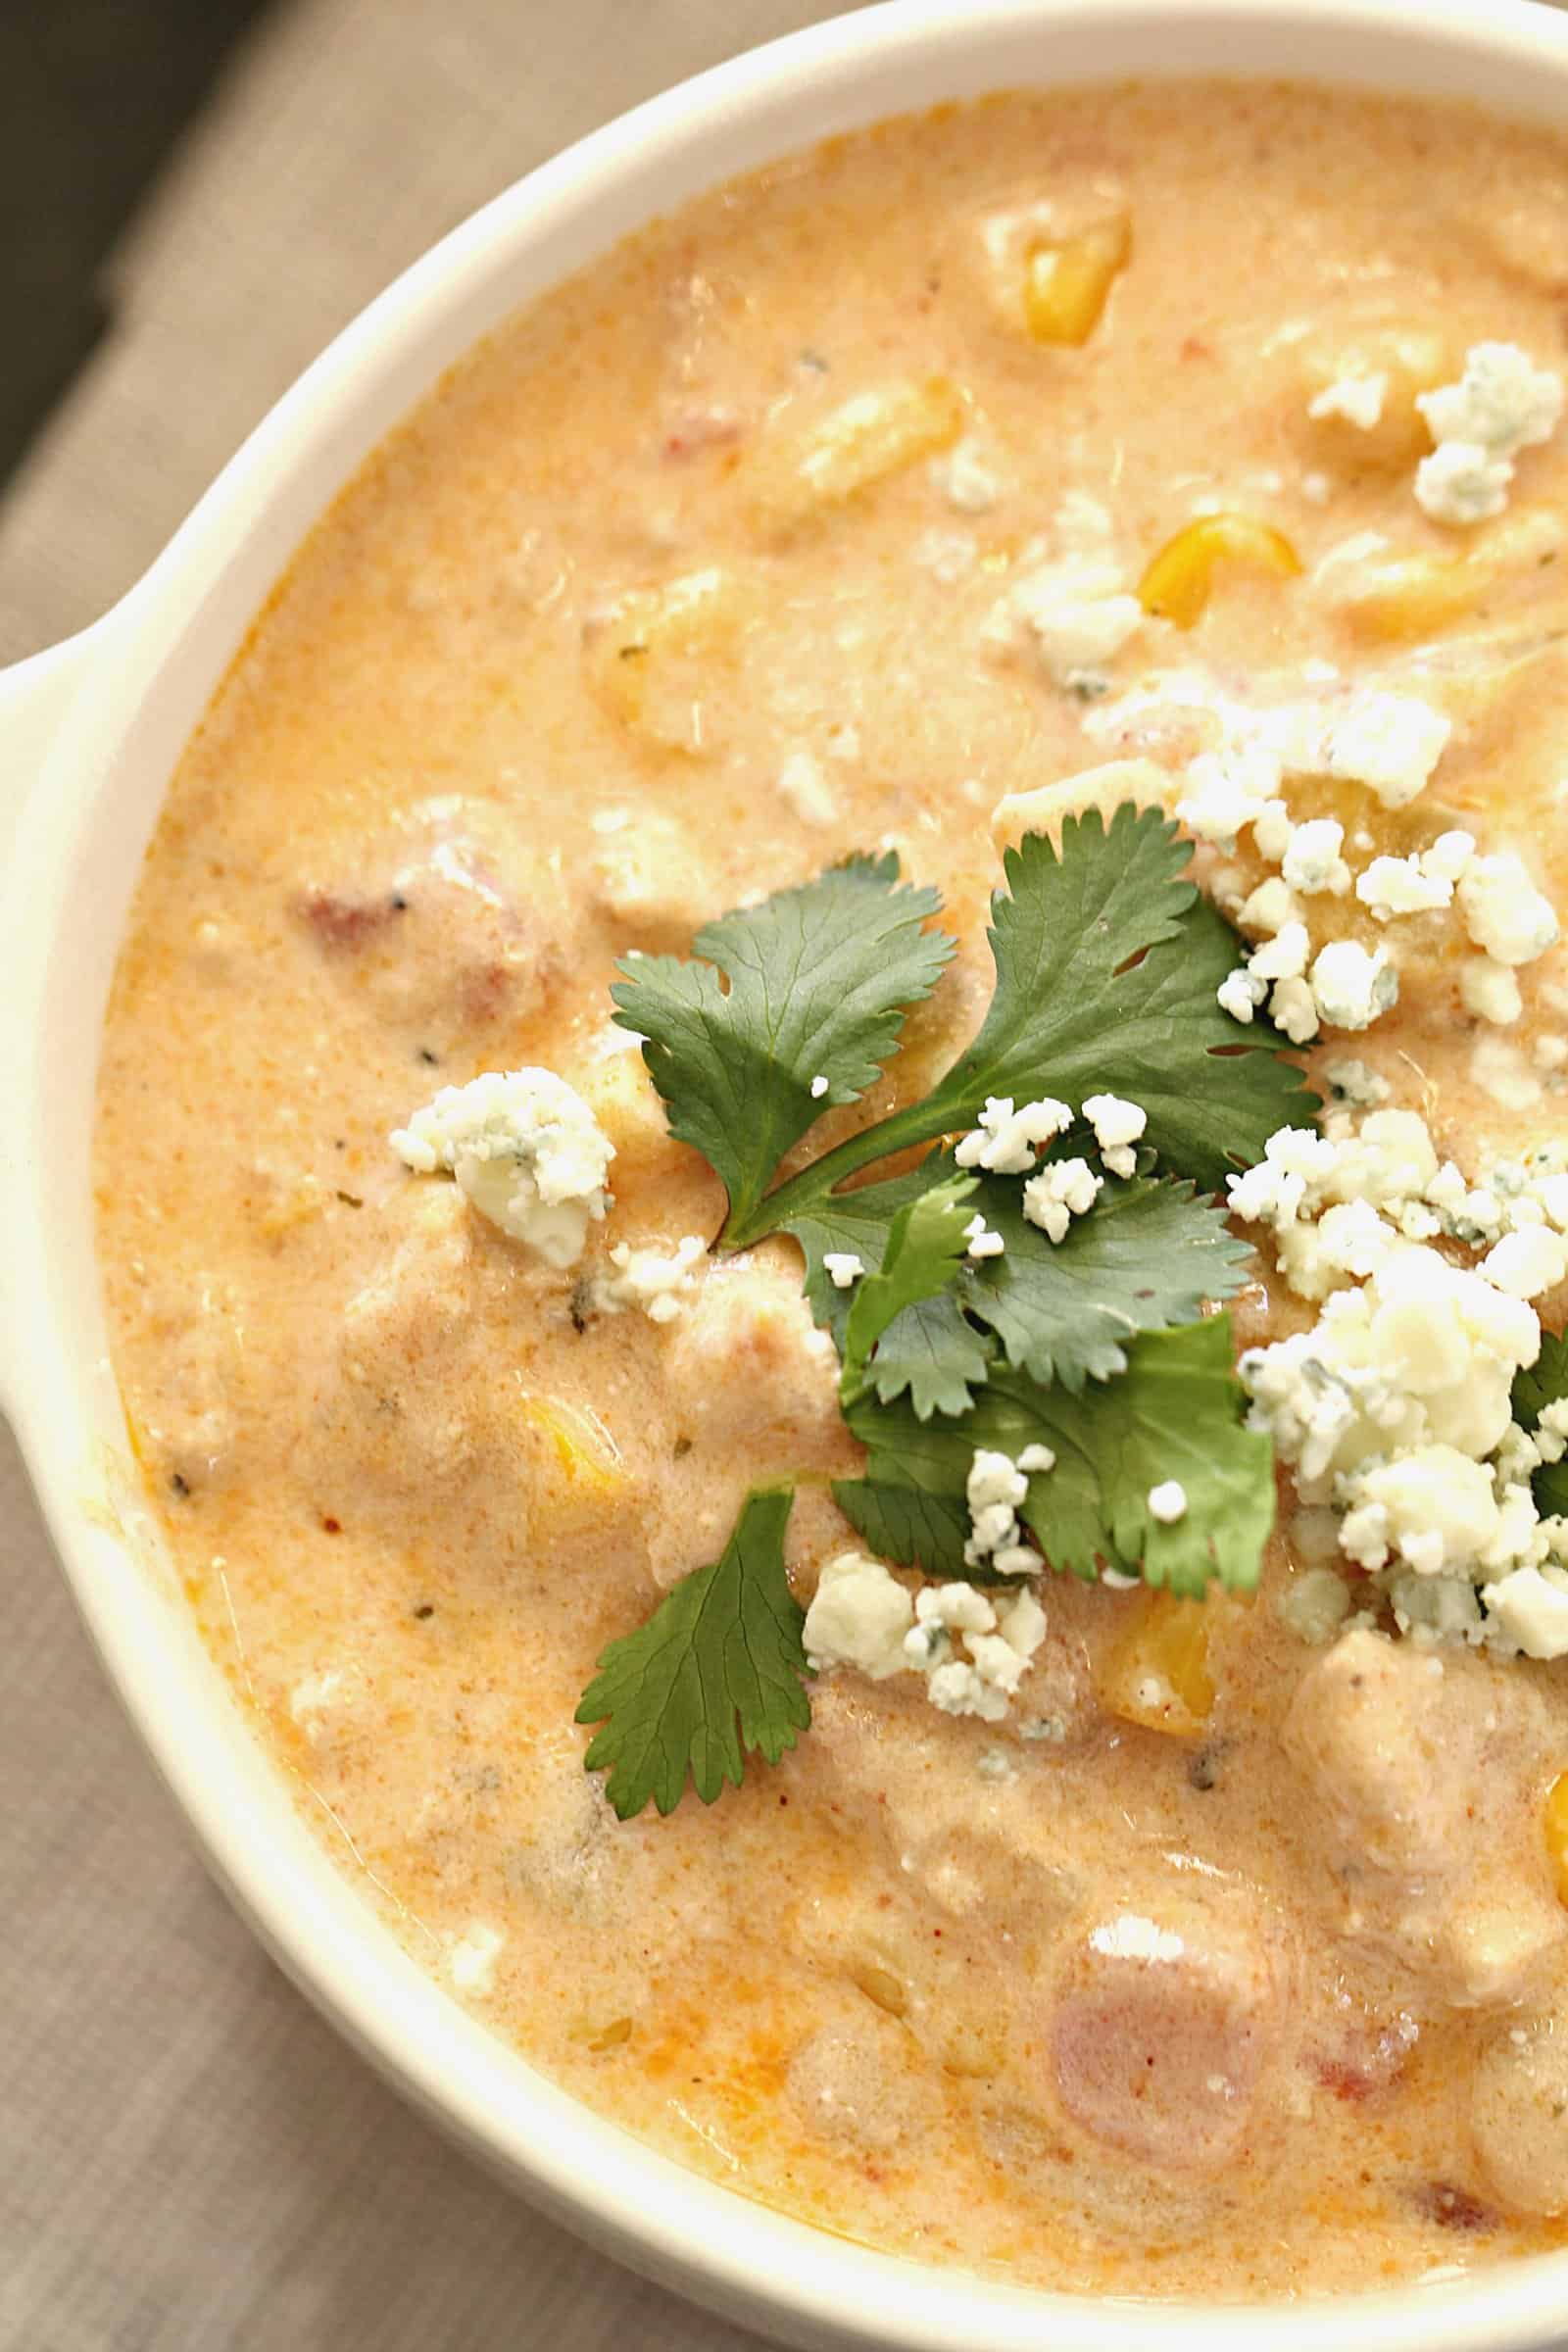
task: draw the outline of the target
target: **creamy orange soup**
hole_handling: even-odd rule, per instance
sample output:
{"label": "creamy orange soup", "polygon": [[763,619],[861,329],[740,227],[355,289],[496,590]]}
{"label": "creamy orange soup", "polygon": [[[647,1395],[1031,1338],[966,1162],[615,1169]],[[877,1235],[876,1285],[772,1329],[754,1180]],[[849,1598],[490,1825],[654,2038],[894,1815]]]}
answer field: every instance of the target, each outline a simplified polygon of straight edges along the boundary
{"label": "creamy orange soup", "polygon": [[[1023,2283],[1155,2296],[1292,2295],[1433,2275],[1560,2243],[1568,2194],[1567,1685],[1568,1554],[1550,1522],[1551,1413],[1532,1431],[1517,1382],[1562,1323],[1568,972],[1549,906],[1568,904],[1563,813],[1568,435],[1560,431],[1568,187],[1560,144],[1473,115],[1299,89],[1199,86],[1009,96],[844,138],[707,197],[630,241],[475,350],[361,472],[295,560],[180,763],[142,876],[106,1026],[96,1149],[102,1259],[132,1439],[201,1628],[308,1819],[422,1963],[562,2084],[697,2171],[850,2238]],[[993,982],[984,929],[1004,845],[1129,800],[1178,817],[1203,889],[1240,932],[1224,996],[1241,1045],[1295,1041],[1327,1108],[1236,1196],[1238,1403],[1278,1459],[1279,1507],[1258,1589],[1183,1601],[1136,1588],[1140,1542],[1110,1584],[1051,1573],[1054,1470],[1022,1471],[1010,1585],[984,1538],[925,1659],[873,1647],[872,1602],[900,1637],[943,1580],[874,1558],[832,1494],[862,1462],[790,1239],[720,1254],[725,1188],[666,1113],[608,993],[628,952],[687,957],[700,925],[867,851],[940,891],[958,954],[862,1102],[837,1092],[785,1171],[928,1089],[978,1025]],[[806,1619],[811,1729],[717,1800],[616,1820],[573,1714],[603,1651],[725,1545],[749,1488],[796,1482],[785,1558],[803,1609],[831,1562],[847,1601]],[[614,1157],[550,1238],[388,1142],[442,1088],[529,1069],[557,1073]],[[1066,1104],[1088,1192],[1054,1212],[1070,1241],[1148,1144],[1083,1126],[1086,1086]],[[1206,1505],[1161,1461],[1143,1481],[1149,1560]],[[1042,1132],[996,1181],[1051,1182]],[[1027,1592],[1011,1666],[983,1627]]]}

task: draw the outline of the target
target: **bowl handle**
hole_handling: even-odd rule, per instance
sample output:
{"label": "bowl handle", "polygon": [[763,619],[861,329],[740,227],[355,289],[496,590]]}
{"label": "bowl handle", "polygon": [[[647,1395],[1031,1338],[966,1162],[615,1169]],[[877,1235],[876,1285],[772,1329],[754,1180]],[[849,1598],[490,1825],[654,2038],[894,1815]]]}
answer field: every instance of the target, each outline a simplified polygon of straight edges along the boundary
{"label": "bowl handle", "polygon": [[9,850],[23,805],[41,772],[63,717],[84,682],[106,622],[100,621],[79,634],[11,667],[0,669],[0,853]]}

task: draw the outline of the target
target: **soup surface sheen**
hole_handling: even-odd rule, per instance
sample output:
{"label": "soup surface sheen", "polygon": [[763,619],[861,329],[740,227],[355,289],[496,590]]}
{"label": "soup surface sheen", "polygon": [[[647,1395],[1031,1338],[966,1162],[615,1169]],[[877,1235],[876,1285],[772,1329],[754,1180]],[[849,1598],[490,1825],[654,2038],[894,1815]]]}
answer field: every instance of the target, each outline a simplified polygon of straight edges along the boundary
{"label": "soup surface sheen", "polygon": [[[704,198],[620,248],[475,350],[367,466],[297,557],[181,761],[143,874],[107,1021],[95,1171],[117,1365],[144,1472],[205,1635],[308,1816],[422,1962],[557,2081],[693,2168],[851,2238],[1028,2284],[1204,2298],[1348,2289],[1559,2244],[1568,2192],[1568,1932],[1544,1821],[1568,1750],[1568,1669],[1491,1642],[1423,1642],[1337,1541],[1332,1493],[1303,1511],[1289,1474],[1256,1598],[1211,1597],[1201,1626],[1146,1593],[1045,1575],[1046,1636],[1001,1720],[941,1712],[918,1674],[820,1673],[809,1734],[716,1803],[616,1822],[572,1717],[603,1647],[724,1544],[749,1486],[799,1478],[787,1561],[800,1601],[856,1538],[827,1491],[858,1463],[789,1241],[698,1264],[665,1321],[604,1303],[609,1250],[716,1235],[725,1195],[700,1153],[676,1141],[606,993],[626,952],[685,954],[702,922],[867,849],[941,889],[959,956],[870,1100],[879,1111],[927,1088],[984,1010],[999,802],[1119,760],[1152,760],[1173,809],[1238,710],[1385,687],[1451,722],[1433,783],[1405,804],[1331,767],[1286,785],[1291,820],[1331,817],[1354,872],[1462,827],[1567,904],[1560,712],[1568,693],[1567,433],[1517,446],[1473,524],[1418,503],[1419,392],[1459,381],[1473,345],[1513,345],[1555,375],[1568,293],[1568,178],[1557,143],[1470,114],[1297,89],[1198,85],[1007,96],[842,139]],[[1296,859],[1309,953],[1340,937],[1394,956],[1402,995],[1362,1037],[1327,1025],[1303,1054],[1320,1091],[1418,1112],[1467,1183],[1558,1146],[1568,1004],[1562,949],[1486,964],[1449,907],[1381,919],[1352,889],[1314,886]],[[535,1064],[569,1080],[615,1146],[609,1214],[563,1271],[398,1157],[387,1140],[439,1087]],[[1243,1346],[1309,1330],[1322,1305],[1281,1280],[1267,1223],[1232,1319]],[[1197,874],[1233,913],[1273,866],[1209,824]],[[1152,615],[1127,605],[1156,550],[1215,512],[1245,519],[1183,553]],[[1562,1329],[1561,1274],[1531,1309]]]}

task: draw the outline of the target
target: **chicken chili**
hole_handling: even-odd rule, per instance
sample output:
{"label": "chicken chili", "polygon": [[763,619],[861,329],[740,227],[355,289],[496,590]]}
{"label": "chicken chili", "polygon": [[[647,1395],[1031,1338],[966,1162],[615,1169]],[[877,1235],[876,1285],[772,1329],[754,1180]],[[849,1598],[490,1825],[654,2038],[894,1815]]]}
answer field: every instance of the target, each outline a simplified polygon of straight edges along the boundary
{"label": "chicken chili", "polygon": [[1568,2192],[1568,1003],[1563,709],[1568,701],[1568,157],[1555,140],[1454,109],[1219,83],[1003,97],[845,137],[686,206],[524,313],[459,366],[341,495],[263,612],[179,767],[142,877],[107,1020],[96,1143],[101,1253],[132,1442],[203,1632],[308,1816],[421,1962],[559,2082],[692,2167],[852,2238],[1025,2283],[1167,2296],[1287,2295],[1430,2275],[1563,2242]]}

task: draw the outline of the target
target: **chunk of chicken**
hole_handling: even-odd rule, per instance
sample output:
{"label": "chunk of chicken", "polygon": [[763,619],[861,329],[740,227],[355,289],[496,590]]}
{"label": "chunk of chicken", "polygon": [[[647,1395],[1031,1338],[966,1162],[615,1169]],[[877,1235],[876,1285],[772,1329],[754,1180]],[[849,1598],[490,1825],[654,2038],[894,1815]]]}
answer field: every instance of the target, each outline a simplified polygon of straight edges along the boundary
{"label": "chunk of chicken", "polygon": [[1568,2211],[1568,2010],[1553,2006],[1499,2030],[1486,2048],[1473,2078],[1470,2122],[1475,2150],[1491,2187],[1505,2204],[1522,2213],[1549,2217]]}
{"label": "chunk of chicken", "polygon": [[705,1264],[697,1294],[668,1326],[662,1371],[666,1416],[677,1435],[677,1451],[666,1472],[664,1507],[648,1530],[655,1575],[666,1584],[722,1547],[747,1490],[762,1479],[810,1469],[848,1476],[858,1457],[839,1411],[837,1355],[829,1336],[815,1328],[803,1296],[798,1268],[782,1245]]}
{"label": "chunk of chicken", "polygon": [[813,1451],[839,1435],[838,1359],[830,1335],[815,1326],[802,1290],[798,1262],[786,1245],[767,1246],[708,1264],[699,1295],[673,1330],[666,1364],[666,1393],[682,1427],[702,1440],[736,1446],[777,1433]]}
{"label": "chunk of chicken", "polygon": [[811,2132],[827,2139],[851,2143],[870,2153],[884,2154],[929,2132],[940,2119],[940,2103],[934,2090],[910,2065],[905,2034],[892,2020],[869,2011],[815,2033],[795,2051],[786,2080],[786,2096],[795,2114]]}
{"label": "chunk of chicken", "polygon": [[351,1524],[368,1514],[399,1524],[407,1501],[441,1496],[453,1517],[454,1552],[544,1558],[572,1536],[625,1514],[630,1527],[646,1508],[631,1462],[603,1419],[564,1382],[547,1390],[523,1378],[513,1339],[518,1293],[553,1289],[565,1334],[569,1289],[554,1271],[491,1237],[453,1185],[412,1187],[405,1212],[411,1225],[381,1270],[345,1300],[326,1356],[308,1356],[301,1369],[308,1403],[298,1468],[314,1502]]}
{"label": "chunk of chicken", "polygon": [[1049,2036],[1054,2089],[1068,2115],[1096,2139],[1152,2166],[1214,2171],[1235,2156],[1255,2122],[1261,2090],[1284,2048],[1290,1974],[1254,1907],[1234,1888],[1203,1881],[1163,1887],[1153,1899],[1102,1904],[1067,1945],[1056,1974]]}
{"label": "chunk of chicken", "polygon": [[594,827],[600,838],[590,859],[590,887],[596,906],[610,919],[618,946],[684,950],[699,927],[722,910],[722,896],[688,828],[658,812],[633,813],[616,809],[603,812]]}
{"label": "chunk of chicken", "polygon": [[1341,1638],[1303,1675],[1283,1727],[1283,1744],[1322,1803],[1321,1833],[1338,1867],[1365,1865],[1415,1879],[1464,1868],[1468,1814],[1482,1731],[1478,1712],[1431,1654],[1359,1628]]}
{"label": "chunk of chicken", "polygon": [[345,847],[341,863],[306,880],[295,898],[295,913],[333,975],[412,1051],[438,1061],[466,1049],[475,1051],[543,1007],[564,975],[571,921],[561,882],[541,855],[518,847],[501,810],[475,803],[443,798],[421,805],[377,844]]}
{"label": "chunk of chicken", "polygon": [[143,1357],[145,1369],[127,1399],[135,1446],[145,1464],[157,1464],[164,1482],[179,1496],[223,1483],[233,1469],[237,1396],[244,1366],[237,1321],[219,1286],[200,1279],[152,1310],[151,1327],[161,1346]]}

